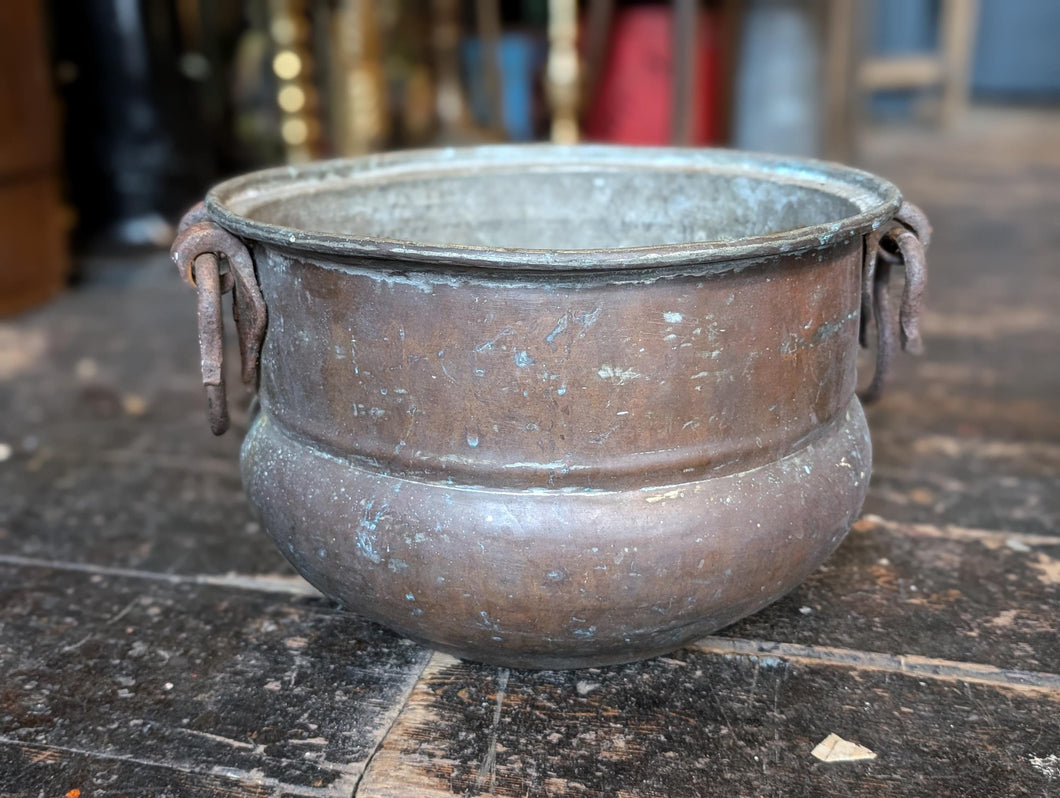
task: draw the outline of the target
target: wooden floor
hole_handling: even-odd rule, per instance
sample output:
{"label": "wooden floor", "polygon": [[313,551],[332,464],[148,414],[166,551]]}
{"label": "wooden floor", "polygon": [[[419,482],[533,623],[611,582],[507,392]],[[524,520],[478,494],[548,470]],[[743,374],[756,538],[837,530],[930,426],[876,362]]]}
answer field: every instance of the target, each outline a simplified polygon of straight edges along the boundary
{"label": "wooden floor", "polygon": [[[524,672],[467,664],[420,648],[327,603],[294,575],[258,528],[241,492],[237,464],[240,432],[216,440],[208,433],[198,386],[193,300],[161,255],[135,269],[129,262],[92,263],[86,283],[39,312],[0,325],[0,796],[311,796],[1060,796],[1060,293],[1060,115],[976,111],[948,136],[913,131],[877,134],[866,145],[864,164],[895,179],[936,223],[924,358],[903,360],[886,398],[869,411],[877,463],[864,517],[830,561],[794,593],[759,614],[672,656],[634,665],[570,672]],[[875,759],[823,762],[810,752],[831,733],[869,749]]]}

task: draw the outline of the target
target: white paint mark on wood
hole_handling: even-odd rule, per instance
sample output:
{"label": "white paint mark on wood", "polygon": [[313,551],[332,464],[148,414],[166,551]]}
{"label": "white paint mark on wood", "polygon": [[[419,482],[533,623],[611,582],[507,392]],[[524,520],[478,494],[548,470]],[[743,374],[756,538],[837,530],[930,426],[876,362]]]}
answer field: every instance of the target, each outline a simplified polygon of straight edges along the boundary
{"label": "white paint mark on wood", "polygon": [[831,733],[810,752],[814,757],[824,762],[845,762],[867,760],[877,759],[877,754],[871,750],[856,743],[844,739],[835,734]]}
{"label": "white paint mark on wood", "polygon": [[1031,755],[1029,758],[1030,763],[1037,771],[1050,780],[1060,778],[1060,758],[1055,754],[1050,754],[1043,757],[1039,757]]}

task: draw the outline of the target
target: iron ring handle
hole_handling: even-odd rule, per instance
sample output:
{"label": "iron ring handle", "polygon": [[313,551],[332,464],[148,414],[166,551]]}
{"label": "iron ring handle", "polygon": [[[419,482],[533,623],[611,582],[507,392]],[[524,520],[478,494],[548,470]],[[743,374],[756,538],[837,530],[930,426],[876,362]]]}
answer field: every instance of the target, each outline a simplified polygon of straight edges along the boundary
{"label": "iron ring handle", "polygon": [[232,310],[238,333],[241,361],[241,376],[244,383],[256,388],[258,383],[260,354],[267,321],[267,310],[258,282],[252,257],[247,247],[240,239],[210,220],[203,203],[199,203],[185,214],[178,227],[178,234],[171,248],[171,255],[184,280],[197,291],[199,339],[203,382],[207,398],[207,408],[211,429],[217,435],[224,434],[229,424],[223,366],[223,330],[221,297],[229,291],[234,292]]}
{"label": "iron ring handle", "polygon": [[222,434],[228,429],[230,421],[227,407],[226,390],[223,369],[223,295],[221,275],[217,256],[211,253],[198,255],[193,264],[194,276],[197,288],[198,337],[200,346],[202,379],[207,399],[208,415],[212,432],[216,435]]}
{"label": "iron ring handle", "polygon": [[[926,251],[933,230],[925,214],[915,205],[905,201],[891,223],[866,237],[862,290],[861,344],[867,346],[868,324],[874,323],[876,330],[876,363],[872,381],[860,396],[863,403],[871,403],[879,398],[886,383],[899,341],[902,349],[919,355],[923,350],[920,328],[920,317],[927,280]],[[893,264],[904,264],[904,286],[898,313],[893,309],[889,288]]]}

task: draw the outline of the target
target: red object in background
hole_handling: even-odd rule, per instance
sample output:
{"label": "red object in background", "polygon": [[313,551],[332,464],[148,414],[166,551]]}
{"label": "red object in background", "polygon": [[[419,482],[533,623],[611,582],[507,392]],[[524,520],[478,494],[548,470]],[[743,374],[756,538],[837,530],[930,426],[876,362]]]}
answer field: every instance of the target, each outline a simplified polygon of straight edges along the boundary
{"label": "red object in background", "polygon": [[[671,143],[673,91],[673,9],[667,5],[628,7],[617,12],[609,34],[607,53],[596,94],[591,98],[583,131],[587,139],[625,144],[662,145]],[[714,143],[719,138],[718,87],[719,59],[717,41],[717,14],[701,8],[698,22],[695,91],[692,113],[692,144],[702,145]]]}

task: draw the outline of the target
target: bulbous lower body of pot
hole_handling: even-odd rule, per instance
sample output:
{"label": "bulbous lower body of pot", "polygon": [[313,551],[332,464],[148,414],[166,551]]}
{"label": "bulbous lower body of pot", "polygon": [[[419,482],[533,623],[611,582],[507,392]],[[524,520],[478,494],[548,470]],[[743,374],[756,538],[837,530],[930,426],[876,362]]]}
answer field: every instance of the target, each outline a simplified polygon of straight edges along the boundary
{"label": "bulbous lower body of pot", "polygon": [[265,411],[258,417],[242,448],[242,474],[247,493],[280,550],[313,585],[356,611],[414,639],[459,656],[511,667],[570,668],[625,662],[669,651],[753,613],[795,587],[835,549],[859,513],[869,481],[871,449],[866,422],[857,398],[853,400],[807,444],[781,458],[750,470],[677,484],[608,490],[527,488],[505,490],[414,480],[364,468],[288,433]]}

